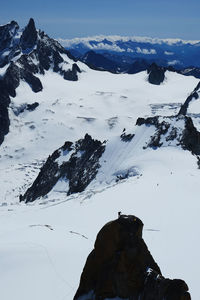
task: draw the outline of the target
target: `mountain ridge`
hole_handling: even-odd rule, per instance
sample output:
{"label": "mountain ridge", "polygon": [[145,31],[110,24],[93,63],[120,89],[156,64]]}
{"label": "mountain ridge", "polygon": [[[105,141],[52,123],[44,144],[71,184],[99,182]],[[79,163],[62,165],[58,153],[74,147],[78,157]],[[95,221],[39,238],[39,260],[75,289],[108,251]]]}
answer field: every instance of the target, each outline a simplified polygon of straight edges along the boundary
{"label": "mountain ridge", "polygon": [[[44,74],[47,70],[51,69],[55,72],[59,73],[66,80],[74,81],[78,80],[78,74],[82,72],[75,62],[75,58],[56,41],[48,37],[44,32],[36,30],[34,20],[31,18],[25,28],[19,33],[19,26],[16,21],[12,21],[8,24],[0,27],[0,40],[1,44],[0,61],[0,65],[3,70],[0,77],[0,89],[1,93],[0,98],[0,104],[2,112],[0,115],[0,145],[3,141],[5,136],[8,132],[10,123],[8,115],[8,109],[10,102],[10,97],[16,97],[16,89],[20,84],[21,80],[27,82],[32,90],[36,93],[42,91],[43,87],[41,82],[37,75],[38,74]],[[71,65],[66,60],[66,58],[72,61]]]}

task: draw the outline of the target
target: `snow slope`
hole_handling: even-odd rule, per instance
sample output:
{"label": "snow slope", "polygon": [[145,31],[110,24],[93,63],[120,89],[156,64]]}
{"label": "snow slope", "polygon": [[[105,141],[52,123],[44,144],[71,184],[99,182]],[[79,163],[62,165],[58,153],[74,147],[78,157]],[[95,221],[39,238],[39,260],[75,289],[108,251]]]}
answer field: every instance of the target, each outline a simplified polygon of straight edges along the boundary
{"label": "snow slope", "polygon": [[[38,169],[46,158],[56,149],[63,145],[66,140],[74,141],[82,137],[87,133],[91,134],[93,138],[103,140],[108,139],[113,136],[119,136],[125,127],[128,131],[132,131],[138,117],[149,116],[157,114],[164,115],[175,115],[179,110],[180,106],[197,84],[198,80],[192,77],[186,77],[175,73],[167,72],[165,82],[159,86],[155,86],[148,83],[146,73],[142,72],[134,75],[122,74],[117,75],[106,72],[100,72],[91,70],[83,64],[79,63],[80,68],[84,71],[80,74],[80,80],[76,82],[68,82],[61,78],[61,76],[51,71],[46,72],[45,75],[38,75],[44,88],[43,91],[36,94],[31,90],[28,84],[22,81],[16,91],[18,95],[12,99],[9,113],[11,122],[9,134],[5,136],[5,140],[0,149],[1,163],[0,174],[3,179],[1,195],[1,202],[14,202],[18,201],[18,197],[33,181],[39,171]],[[14,112],[25,103],[31,104],[38,101],[39,105],[33,112],[25,111],[17,116]],[[11,191],[11,185],[15,192]]]}
{"label": "snow slope", "polygon": [[[19,194],[24,192],[36,177],[42,164],[50,154],[67,140],[74,141],[84,136],[86,132],[101,140],[117,139],[125,127],[128,132],[133,132],[136,120],[140,117],[159,115],[174,115],[178,113],[180,106],[198,83],[197,79],[167,72],[165,82],[159,86],[152,85],[146,80],[147,74],[142,72],[135,75],[121,74],[117,75],[91,70],[83,64],[77,63],[83,72],[79,76],[79,81],[68,83],[57,74],[47,70],[44,75],[38,75],[43,85],[43,91],[34,94],[28,84],[22,81],[16,91],[17,95],[12,101],[9,112],[11,122],[10,131],[0,149],[0,175],[1,181],[0,232],[1,238],[0,255],[1,293],[3,300],[18,299],[22,300],[49,299],[67,300],[72,298],[78,286],[79,278],[87,256],[91,250],[97,233],[106,222],[117,217],[118,210],[128,214],[134,214],[141,218],[145,225],[144,237],[152,254],[166,277],[184,279],[189,285],[193,300],[198,300],[199,294],[198,290],[199,258],[200,244],[198,240],[200,224],[198,216],[199,207],[198,184],[200,177],[196,159],[189,151],[185,151],[178,147],[164,147],[156,150],[148,149],[141,151],[139,146],[134,152],[134,165],[140,169],[138,175],[117,184],[111,181],[109,187],[105,184],[101,186],[89,186],[85,192],[67,197],[64,192],[55,197],[54,193],[36,203],[25,205],[19,202]],[[39,105],[33,112],[25,111],[17,115],[16,111],[26,103],[31,104],[38,101]],[[125,147],[124,151],[117,162],[123,164],[123,169],[130,163],[124,159],[132,150]],[[104,165],[102,171],[109,175],[110,165]],[[146,137],[141,135],[141,145]],[[116,160],[110,162],[116,165]]]}
{"label": "snow slope", "polygon": [[0,213],[1,257],[1,296],[3,300],[18,299],[24,300],[28,299],[72,299],[78,286],[79,278],[87,256],[92,249],[97,232],[108,221],[116,218],[118,210],[128,214],[134,214],[142,219],[144,223],[144,238],[152,254],[162,270],[164,276],[172,278],[182,278],[188,283],[193,300],[199,300],[199,290],[198,286],[199,274],[199,257],[200,245],[198,238],[200,233],[198,185],[199,179],[199,171],[196,166],[196,160],[189,152],[172,147],[155,150],[149,149],[143,153],[140,163],[143,168],[143,175],[133,177],[121,183],[107,189],[93,191],[86,191],[79,195],[72,195],[66,200],[66,196],[61,194],[59,201],[52,199],[31,205],[10,205],[1,207]]}

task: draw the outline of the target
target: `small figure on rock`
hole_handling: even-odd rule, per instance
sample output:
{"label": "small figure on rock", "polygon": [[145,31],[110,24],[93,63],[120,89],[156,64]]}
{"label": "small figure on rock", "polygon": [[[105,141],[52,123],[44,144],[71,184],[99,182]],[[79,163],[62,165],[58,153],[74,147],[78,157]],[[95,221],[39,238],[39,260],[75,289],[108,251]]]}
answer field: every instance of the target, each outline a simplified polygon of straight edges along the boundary
{"label": "small figure on rock", "polygon": [[121,211],[119,211],[118,214],[118,219],[121,215]]}

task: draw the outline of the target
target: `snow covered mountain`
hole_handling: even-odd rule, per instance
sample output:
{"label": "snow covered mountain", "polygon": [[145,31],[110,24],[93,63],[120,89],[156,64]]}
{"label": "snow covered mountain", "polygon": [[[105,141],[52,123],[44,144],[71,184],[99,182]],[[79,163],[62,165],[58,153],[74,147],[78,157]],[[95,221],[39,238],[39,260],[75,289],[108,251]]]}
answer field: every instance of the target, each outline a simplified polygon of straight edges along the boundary
{"label": "snow covered mountain", "polygon": [[198,183],[200,179],[199,164],[199,139],[200,123],[199,80],[191,76],[186,76],[154,66],[150,70],[134,74],[114,74],[91,69],[83,63],[75,60],[60,44],[35,28],[32,18],[24,30],[20,30],[15,21],[0,27],[1,53],[0,82],[0,131],[1,135],[0,156],[1,199],[0,204],[0,225],[2,266],[0,271],[2,278],[0,285],[4,300],[17,299],[72,299],[78,287],[79,280],[86,258],[93,247],[93,242],[99,229],[107,222],[116,218],[118,211],[135,215],[142,219],[145,225],[144,236],[165,277],[184,279],[187,283],[193,300],[198,300],[199,295],[198,280],[199,268],[198,261],[200,246],[197,238],[200,233]]}
{"label": "snow covered mountain", "polygon": [[4,135],[8,133],[9,128],[8,107],[10,103],[10,97],[16,97],[16,89],[20,84],[20,80],[21,80],[27,83],[36,94],[43,89],[40,79],[35,75],[40,74],[44,74],[45,71],[50,69],[60,74],[64,79],[74,81],[78,80],[78,75],[76,74],[81,72],[77,65],[71,60],[69,63],[69,57],[73,58],[61,45],[54,40],[50,39],[44,32],[37,31],[35,27],[34,20],[31,18],[24,30],[20,31],[18,24],[14,21],[6,25],[0,27],[0,65],[1,69],[0,74],[0,86],[1,96],[0,103],[2,112],[0,116],[0,145],[3,141]]}

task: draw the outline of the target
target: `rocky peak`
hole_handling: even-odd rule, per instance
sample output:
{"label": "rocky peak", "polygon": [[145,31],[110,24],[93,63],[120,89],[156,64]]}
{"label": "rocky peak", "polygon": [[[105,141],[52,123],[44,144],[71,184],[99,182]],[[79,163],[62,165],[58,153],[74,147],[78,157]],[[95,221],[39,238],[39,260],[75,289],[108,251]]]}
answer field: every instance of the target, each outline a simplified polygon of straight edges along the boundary
{"label": "rocky peak", "polygon": [[0,115],[0,140],[0,145],[3,141],[5,136],[9,130],[8,107],[10,103],[10,99],[9,96],[16,97],[16,89],[20,84],[21,80],[25,81],[35,93],[40,92],[43,88],[41,81],[37,76],[37,74],[45,74],[45,71],[52,69],[52,71],[60,74],[65,80],[78,81],[78,75],[81,71],[78,66],[74,62],[73,57],[56,41],[42,31],[37,31],[36,29],[34,20],[31,18],[24,30],[20,31],[18,24],[14,21],[6,25],[0,27],[0,68],[5,66],[5,70],[0,77],[0,90],[2,91],[0,95],[0,106],[2,106],[2,112]]}
{"label": "rocky peak", "polygon": [[31,17],[21,36],[20,40],[20,44],[23,51],[28,49],[30,52],[36,43],[37,39],[37,31],[36,29],[34,20]]}
{"label": "rocky peak", "polygon": [[88,257],[80,279],[80,284],[73,300],[79,300],[83,299],[92,300],[101,300],[113,298],[117,299],[138,300],[160,300],[164,299],[169,300],[191,300],[187,285],[183,280],[173,279],[175,280],[165,279],[162,275],[160,269],[150,253],[142,237],[143,222],[135,216],[131,215],[120,215],[119,218],[106,224],[100,231],[97,236],[95,243],[94,248]]}
{"label": "rocky peak", "polygon": [[[0,45],[2,52],[0,52],[0,67],[4,66],[9,63],[13,62],[21,68],[25,70],[28,68],[29,72],[35,73],[40,73],[44,74],[45,70],[53,69],[53,71],[59,73],[64,79],[69,80],[78,80],[77,72],[78,72],[77,68],[72,68],[68,62],[64,61],[65,59],[61,56],[65,54],[66,60],[71,59],[73,65],[73,56],[67,51],[55,40],[51,38],[46,34],[42,31],[37,31],[36,29],[34,20],[31,18],[26,26],[19,35],[18,31],[19,27],[17,23],[13,21],[9,24],[0,27]],[[62,68],[62,65],[63,61],[66,67]],[[71,71],[70,77],[66,75]],[[69,64],[69,67],[67,71],[66,65]]]}
{"label": "rocky peak", "polygon": [[9,22],[11,23],[1,26],[0,27],[0,51],[4,50],[5,48],[9,48],[11,46],[11,42],[13,37],[17,32],[19,28],[19,25],[14,21]]}

